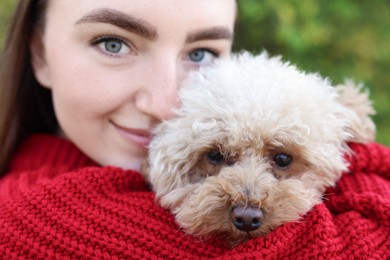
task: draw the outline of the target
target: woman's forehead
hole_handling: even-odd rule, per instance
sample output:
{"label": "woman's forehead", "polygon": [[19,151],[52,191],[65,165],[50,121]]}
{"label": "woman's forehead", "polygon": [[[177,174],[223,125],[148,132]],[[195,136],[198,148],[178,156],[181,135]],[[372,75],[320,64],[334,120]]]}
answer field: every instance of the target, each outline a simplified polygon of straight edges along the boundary
{"label": "woman's forehead", "polygon": [[176,29],[183,23],[193,28],[191,29],[213,26],[225,26],[232,30],[234,23],[236,11],[236,2],[233,0],[199,0],[195,1],[189,0],[142,0],[135,1],[113,0],[85,0],[81,1],[75,0],[68,0],[66,1],[49,1],[48,12],[47,16],[75,23],[87,16],[100,13],[108,18],[112,15],[108,12],[100,12],[103,10],[111,10],[114,14],[119,12],[144,21],[157,27],[165,24],[169,25],[172,29]]}

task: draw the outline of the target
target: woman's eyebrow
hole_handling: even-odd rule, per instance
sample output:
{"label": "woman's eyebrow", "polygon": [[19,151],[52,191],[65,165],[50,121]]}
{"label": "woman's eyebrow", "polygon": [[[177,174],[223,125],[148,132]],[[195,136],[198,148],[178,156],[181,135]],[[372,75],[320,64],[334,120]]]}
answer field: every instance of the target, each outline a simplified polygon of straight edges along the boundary
{"label": "woman's eyebrow", "polygon": [[111,9],[104,8],[102,9],[97,9],[92,11],[88,13],[76,22],[75,24],[92,23],[106,23],[111,24],[120,28],[139,35],[151,41],[157,40],[158,35],[156,29],[145,21],[139,19],[119,11]]}
{"label": "woman's eyebrow", "polygon": [[217,26],[218,27],[213,27],[205,29],[198,30],[190,33],[187,35],[186,42],[189,43],[204,40],[217,40],[221,39],[232,40],[233,36],[233,34],[229,29],[225,27],[221,27]]}

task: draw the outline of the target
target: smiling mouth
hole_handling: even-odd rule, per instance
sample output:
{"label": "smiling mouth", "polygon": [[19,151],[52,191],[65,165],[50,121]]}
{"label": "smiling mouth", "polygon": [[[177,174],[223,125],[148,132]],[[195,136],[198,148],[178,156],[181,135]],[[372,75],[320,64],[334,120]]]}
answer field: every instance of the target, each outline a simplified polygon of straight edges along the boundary
{"label": "smiling mouth", "polygon": [[118,132],[126,141],[136,145],[139,147],[146,149],[148,146],[151,140],[151,134],[149,130],[141,129],[130,128],[124,127],[113,122],[111,122],[111,123]]}

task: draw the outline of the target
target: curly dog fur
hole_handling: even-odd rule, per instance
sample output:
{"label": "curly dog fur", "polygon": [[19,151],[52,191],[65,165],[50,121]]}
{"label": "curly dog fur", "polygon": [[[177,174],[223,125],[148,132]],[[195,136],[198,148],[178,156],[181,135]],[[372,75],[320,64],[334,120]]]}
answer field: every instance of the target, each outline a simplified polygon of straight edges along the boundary
{"label": "curly dog fur", "polygon": [[287,222],[297,221],[317,203],[321,203],[326,187],[333,186],[348,166],[345,156],[349,151],[347,142],[368,142],[374,139],[375,127],[369,116],[374,112],[366,93],[360,93],[360,87],[349,82],[333,88],[330,82],[317,74],[303,72],[278,57],[270,57],[265,53],[255,56],[244,52],[218,61],[212,66],[191,74],[180,90],[181,105],[174,118],[161,123],[155,130],[155,136],[150,146],[148,165],[144,173],[155,191],[160,204],[174,213],[178,223],[187,233],[206,238],[210,236],[224,237],[233,246],[250,238],[264,235]]}

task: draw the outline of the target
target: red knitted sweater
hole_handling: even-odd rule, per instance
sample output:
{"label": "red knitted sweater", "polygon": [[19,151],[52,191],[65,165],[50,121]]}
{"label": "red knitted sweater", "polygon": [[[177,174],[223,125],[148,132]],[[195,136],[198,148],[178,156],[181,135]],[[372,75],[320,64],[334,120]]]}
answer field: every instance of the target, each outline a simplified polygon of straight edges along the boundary
{"label": "red knitted sweater", "polygon": [[221,240],[211,239],[203,242],[181,232],[170,213],[156,205],[153,194],[147,187],[143,179],[137,172],[127,171],[113,167],[98,167],[69,142],[52,136],[37,135],[26,140],[10,164],[10,170],[0,181],[0,259],[34,259],[45,258],[72,259],[76,258],[115,259],[129,258],[152,259],[189,259],[222,257],[227,259],[260,258],[274,258],[381,259],[390,259],[390,149],[377,144],[361,145],[351,144],[357,156],[351,160],[350,172],[344,174],[336,187],[328,190],[325,202],[317,206],[305,216],[302,221],[284,225],[262,238],[253,239],[232,249],[227,248]]}

